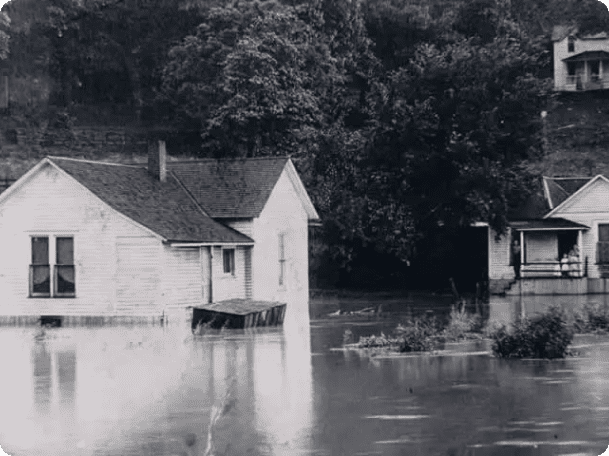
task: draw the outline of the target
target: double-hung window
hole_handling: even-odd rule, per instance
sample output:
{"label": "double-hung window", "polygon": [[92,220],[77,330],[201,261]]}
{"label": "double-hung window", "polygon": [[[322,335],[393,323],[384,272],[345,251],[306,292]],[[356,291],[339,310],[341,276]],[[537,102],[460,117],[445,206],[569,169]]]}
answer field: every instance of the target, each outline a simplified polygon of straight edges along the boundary
{"label": "double-hung window", "polygon": [[223,267],[223,272],[226,274],[235,275],[235,251],[234,247],[229,249],[222,249]]}
{"label": "double-hung window", "polygon": [[[31,238],[31,258],[29,288],[31,297],[75,297],[74,237],[60,237],[36,236]],[[51,256],[51,248],[55,255]],[[54,262],[49,261],[53,258]]]}

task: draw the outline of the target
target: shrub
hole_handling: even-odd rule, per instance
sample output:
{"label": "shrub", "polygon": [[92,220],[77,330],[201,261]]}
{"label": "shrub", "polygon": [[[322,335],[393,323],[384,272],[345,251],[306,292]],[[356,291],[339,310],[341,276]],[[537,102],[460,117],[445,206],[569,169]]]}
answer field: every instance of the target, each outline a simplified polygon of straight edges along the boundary
{"label": "shrub", "polygon": [[594,331],[605,331],[609,330],[609,316],[606,307],[597,303],[586,303],[581,311],[574,313],[574,323],[573,325],[576,332],[582,333]]}
{"label": "shrub", "polygon": [[459,309],[453,306],[450,313],[448,324],[444,331],[445,338],[449,340],[456,340],[468,338],[475,332],[480,332],[481,320],[479,316],[466,312],[464,306]]}
{"label": "shrub", "polygon": [[[393,335],[387,336],[383,332],[378,336],[373,335],[366,337],[361,337],[357,345],[358,348],[394,348],[401,352],[426,351],[430,351],[434,349],[434,341],[440,334],[442,329],[435,317],[425,316],[408,320],[398,325]],[[348,333],[343,339],[349,336]]]}
{"label": "shrub", "polygon": [[510,333],[504,325],[491,333],[493,353],[497,356],[505,358],[564,358],[568,353],[567,349],[573,338],[573,332],[567,323],[564,313],[558,308],[551,308],[548,312],[532,319],[524,319],[515,325]]}

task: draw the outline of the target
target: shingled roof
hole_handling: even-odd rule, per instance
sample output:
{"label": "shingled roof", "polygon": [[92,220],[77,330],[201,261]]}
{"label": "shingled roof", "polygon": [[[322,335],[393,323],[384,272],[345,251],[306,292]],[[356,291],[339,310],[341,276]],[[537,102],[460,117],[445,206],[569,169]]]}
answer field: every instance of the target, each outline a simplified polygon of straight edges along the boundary
{"label": "shingled roof", "polygon": [[197,201],[212,218],[251,218],[258,217],[262,211],[273,189],[286,165],[288,158],[265,157],[252,159],[225,159],[221,160],[207,159],[194,161],[174,162],[167,162],[168,169],[175,174]]}
{"label": "shingled roof", "polygon": [[559,178],[545,177],[543,178],[546,191],[546,197],[549,203],[550,209],[552,209],[558,206],[591,180],[589,177],[579,178],[573,178],[567,177]]}
{"label": "shingled roof", "polygon": [[553,209],[559,205],[571,196],[591,180],[591,178],[543,177],[541,183],[543,186],[538,183],[531,196],[522,204],[508,213],[508,219],[513,220],[530,220],[541,219],[549,213]]}
{"label": "shingled roof", "polygon": [[168,172],[166,182],[161,182],[152,177],[144,166],[123,165],[55,157],[48,157],[49,161],[70,175],[109,206],[169,241],[217,243],[253,243],[252,239],[216,221],[206,215],[183,187],[175,176]]}

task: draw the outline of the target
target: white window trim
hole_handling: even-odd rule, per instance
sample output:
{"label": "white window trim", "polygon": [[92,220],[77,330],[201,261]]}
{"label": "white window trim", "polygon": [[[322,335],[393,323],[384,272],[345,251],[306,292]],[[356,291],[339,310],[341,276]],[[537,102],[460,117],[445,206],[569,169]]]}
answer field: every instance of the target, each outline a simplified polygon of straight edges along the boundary
{"label": "white window trim", "polygon": [[[222,277],[227,278],[236,277],[237,250],[236,246],[232,245],[233,246],[222,246],[221,251],[221,263]],[[232,271],[228,272],[225,272],[224,267],[224,251],[232,251],[233,251]]]}
{"label": "white window trim", "polygon": [[[76,287],[76,250],[77,238],[74,231],[61,231],[55,230],[51,232],[33,231],[29,232],[29,239],[28,286],[28,297],[34,299],[59,299],[63,298],[72,299],[76,297],[76,292],[73,294],[57,294],[55,280],[55,268],[57,265],[57,257],[56,259],[57,250],[56,246],[57,238],[73,238],[74,256],[73,261],[75,281],[75,289]],[[30,274],[31,258],[31,253],[32,239],[38,237],[46,237],[49,241],[49,256],[50,294],[37,294],[33,293]]]}
{"label": "white window trim", "polygon": [[[281,290],[285,290],[287,287],[287,276],[288,268],[287,268],[289,257],[287,253],[288,248],[287,247],[288,233],[284,231],[277,233],[278,261],[278,285]],[[281,244],[283,240],[283,256],[281,250]]]}

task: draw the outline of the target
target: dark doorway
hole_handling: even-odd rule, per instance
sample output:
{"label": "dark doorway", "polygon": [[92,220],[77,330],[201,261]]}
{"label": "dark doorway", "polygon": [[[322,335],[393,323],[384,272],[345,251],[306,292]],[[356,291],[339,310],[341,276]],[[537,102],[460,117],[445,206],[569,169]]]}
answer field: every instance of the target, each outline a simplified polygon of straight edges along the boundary
{"label": "dark doorway", "polygon": [[578,237],[578,233],[575,229],[570,231],[563,231],[559,232],[557,236],[558,240],[558,260],[562,259],[565,254],[568,255],[575,245],[577,245]]}
{"label": "dark doorway", "polygon": [[455,243],[455,255],[452,266],[452,274],[459,292],[469,292],[476,291],[476,283],[486,283],[488,279],[488,227],[470,227],[462,230]]}

